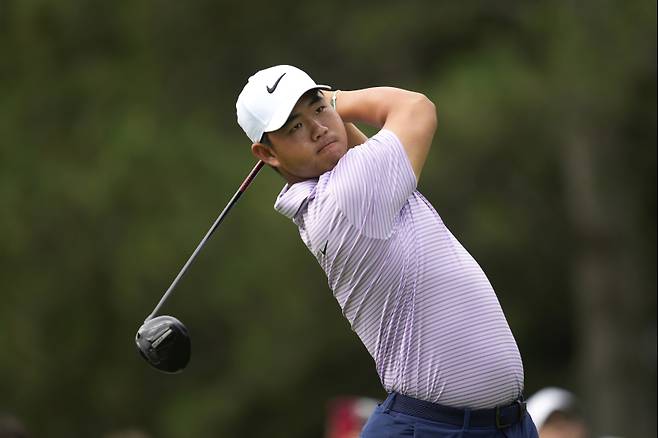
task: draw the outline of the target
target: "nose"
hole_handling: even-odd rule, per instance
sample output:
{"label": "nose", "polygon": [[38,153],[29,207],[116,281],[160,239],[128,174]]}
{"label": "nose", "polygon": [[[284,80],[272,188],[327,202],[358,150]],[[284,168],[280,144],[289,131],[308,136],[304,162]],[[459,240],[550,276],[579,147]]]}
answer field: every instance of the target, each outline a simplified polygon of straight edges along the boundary
{"label": "nose", "polygon": [[319,139],[327,133],[329,129],[319,121],[314,119],[313,124],[312,137],[313,141],[317,141]]}

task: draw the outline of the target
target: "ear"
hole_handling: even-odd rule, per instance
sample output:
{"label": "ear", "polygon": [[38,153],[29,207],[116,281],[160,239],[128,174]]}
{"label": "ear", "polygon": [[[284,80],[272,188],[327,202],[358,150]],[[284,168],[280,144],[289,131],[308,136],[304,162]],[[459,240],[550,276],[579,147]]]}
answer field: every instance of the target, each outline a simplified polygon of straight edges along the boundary
{"label": "ear", "polygon": [[276,152],[274,151],[272,147],[262,143],[254,143],[251,147],[252,154],[257,158],[269,165],[273,167],[279,167],[279,162],[276,156]]}

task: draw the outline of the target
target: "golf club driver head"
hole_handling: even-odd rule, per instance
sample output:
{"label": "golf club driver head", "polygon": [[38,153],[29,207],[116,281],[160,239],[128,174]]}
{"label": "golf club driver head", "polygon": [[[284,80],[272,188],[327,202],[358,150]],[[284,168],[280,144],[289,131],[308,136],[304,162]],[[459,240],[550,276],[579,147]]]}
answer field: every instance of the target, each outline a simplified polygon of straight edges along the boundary
{"label": "golf club driver head", "polygon": [[189,362],[191,354],[191,341],[186,327],[177,319],[171,316],[159,316],[148,320],[140,327],[136,335],[135,340],[138,350],[143,358],[151,365],[158,370],[169,373],[176,373],[182,371]]}

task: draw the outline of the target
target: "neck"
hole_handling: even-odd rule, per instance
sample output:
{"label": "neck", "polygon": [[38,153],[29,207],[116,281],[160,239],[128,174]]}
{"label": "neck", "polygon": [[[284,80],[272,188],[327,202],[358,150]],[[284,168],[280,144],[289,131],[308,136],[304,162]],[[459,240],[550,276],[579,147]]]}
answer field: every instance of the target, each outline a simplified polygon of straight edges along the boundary
{"label": "neck", "polygon": [[279,174],[284,178],[289,185],[291,185],[314,178],[306,178],[294,175],[280,169],[276,169]]}

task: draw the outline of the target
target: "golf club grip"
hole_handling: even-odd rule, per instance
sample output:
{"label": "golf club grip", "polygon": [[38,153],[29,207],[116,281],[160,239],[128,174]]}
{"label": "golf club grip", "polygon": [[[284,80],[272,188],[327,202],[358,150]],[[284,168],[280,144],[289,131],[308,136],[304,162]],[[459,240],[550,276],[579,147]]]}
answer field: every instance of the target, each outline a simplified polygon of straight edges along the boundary
{"label": "golf club grip", "polygon": [[259,161],[250,172],[226,206],[219,215],[213,224],[180,271],[171,284],[154,309],[145,320],[145,322],[153,318],[164,304],[178,283],[207,241],[217,228],[229,211],[248,187],[264,165],[264,161]]}

